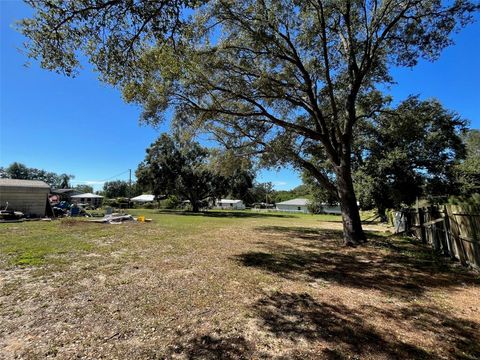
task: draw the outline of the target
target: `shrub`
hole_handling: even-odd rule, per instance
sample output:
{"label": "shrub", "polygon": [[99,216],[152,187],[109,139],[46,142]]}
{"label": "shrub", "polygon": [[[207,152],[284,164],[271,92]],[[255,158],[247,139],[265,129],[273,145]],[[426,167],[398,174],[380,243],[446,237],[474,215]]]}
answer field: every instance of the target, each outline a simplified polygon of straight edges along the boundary
{"label": "shrub", "polygon": [[157,204],[153,202],[146,202],[148,203],[140,204],[139,207],[147,209],[155,209],[157,206]]}
{"label": "shrub", "polygon": [[172,195],[163,200],[162,203],[162,207],[166,209],[176,209],[180,207],[181,203],[178,198],[174,195]]}
{"label": "shrub", "polygon": [[480,193],[476,193],[470,196],[457,197],[453,196],[449,198],[449,204],[455,205],[459,205],[466,208],[470,209],[473,211],[480,211]]}
{"label": "shrub", "polygon": [[309,203],[307,209],[308,207],[309,212],[313,214],[319,214],[323,213],[323,206],[320,202],[316,201],[314,201]]}

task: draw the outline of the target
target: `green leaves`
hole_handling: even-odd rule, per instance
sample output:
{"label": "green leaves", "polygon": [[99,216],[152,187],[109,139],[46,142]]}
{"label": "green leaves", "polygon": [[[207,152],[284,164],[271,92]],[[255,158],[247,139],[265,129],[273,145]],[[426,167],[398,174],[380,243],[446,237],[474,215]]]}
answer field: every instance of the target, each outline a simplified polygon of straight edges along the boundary
{"label": "green leaves", "polygon": [[355,145],[354,178],[360,201],[365,207],[390,208],[397,208],[403,205],[409,205],[419,196],[453,195],[458,191],[454,170],[458,163],[463,159],[465,151],[461,136],[468,124],[455,113],[447,110],[436,100],[421,101],[416,97],[410,97],[393,109],[383,109],[381,114],[372,118],[363,120],[359,124],[359,136],[357,136]]}
{"label": "green leaves", "polygon": [[[183,200],[189,200],[194,210],[198,210],[206,201],[212,201],[226,194],[232,194],[240,197],[246,194],[252,185],[254,176],[249,168],[249,164],[242,164],[238,162],[228,162],[229,169],[221,164],[225,164],[219,153],[214,153],[210,150],[202,147],[198,143],[173,137],[163,133],[156,142],[152,144],[148,150],[145,160],[138,168],[136,175],[140,184],[153,189],[154,195],[174,195]],[[231,154],[226,155],[231,158]]]}

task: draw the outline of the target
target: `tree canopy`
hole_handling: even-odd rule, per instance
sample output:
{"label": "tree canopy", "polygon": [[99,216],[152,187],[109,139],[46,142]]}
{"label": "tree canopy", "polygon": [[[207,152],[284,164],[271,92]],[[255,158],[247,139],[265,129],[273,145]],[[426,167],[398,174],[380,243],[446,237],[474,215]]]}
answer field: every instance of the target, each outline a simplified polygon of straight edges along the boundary
{"label": "tree canopy", "polygon": [[116,180],[112,181],[108,181],[104,183],[103,188],[103,192],[105,197],[110,198],[129,197],[130,195],[130,187],[128,182],[123,180]]}
{"label": "tree canopy", "polygon": [[359,124],[359,129],[354,146],[354,181],[361,205],[366,208],[376,207],[383,218],[387,208],[397,208],[414,203],[417,198],[423,196],[427,197],[458,195],[458,186],[455,174],[456,165],[466,156],[462,137],[468,123],[457,114],[447,110],[436,100],[421,101],[416,97],[410,97],[394,108],[387,109],[372,118],[362,120]]}
{"label": "tree canopy", "polygon": [[77,185],[73,188],[76,190],[82,193],[93,193],[94,191],[93,187],[91,185],[81,184],[82,185]]}
{"label": "tree canopy", "polygon": [[459,186],[460,194],[466,196],[476,193],[480,193],[480,130],[476,129],[472,129],[464,135],[463,139],[466,149],[466,155],[464,161],[457,165],[455,172]]}
{"label": "tree canopy", "polygon": [[15,162],[4,168],[0,168],[0,178],[6,178],[28,180],[38,180],[43,181],[50,185],[53,188],[69,188],[71,184],[70,185],[70,180],[74,178],[74,175],[64,174],[58,174],[54,172],[50,172],[42,169],[30,168],[21,163]]}
{"label": "tree canopy", "polygon": [[226,169],[221,166],[222,162],[218,162],[219,155],[193,141],[185,141],[163,134],[147,150],[146,158],[139,166],[136,172],[138,182],[142,185],[153,189],[154,195],[174,195],[183,200],[188,200],[194,212],[198,212],[201,207],[226,194],[245,195],[252,185],[253,175],[244,169]]}
{"label": "tree canopy", "polygon": [[[414,66],[420,58],[435,60],[443,49],[451,43],[450,34],[470,22],[479,5],[469,0],[444,1],[434,0],[363,0],[255,1],[251,0],[233,1],[216,0],[203,2],[151,1],[126,2],[109,0],[46,1],[38,2],[31,0],[31,5],[37,9],[33,18],[24,20],[21,25],[22,31],[30,40],[28,48],[31,57],[40,58],[43,67],[71,74],[78,64],[77,49],[81,49],[100,72],[103,79],[119,86],[127,101],[140,104],[143,108],[143,119],[151,124],[162,121],[167,109],[173,108],[177,125],[181,129],[204,129],[215,135],[225,146],[239,148],[251,154],[263,152],[276,163],[288,162],[307,171],[324,187],[337,193],[342,209],[345,240],[347,244],[359,243],[366,239],[361,226],[352,179],[352,147],[357,123],[376,114],[385,105],[375,91],[378,85],[392,82],[389,70],[391,66]],[[328,177],[322,163],[331,165],[335,176]],[[320,153],[325,157],[324,161],[317,161]]]}

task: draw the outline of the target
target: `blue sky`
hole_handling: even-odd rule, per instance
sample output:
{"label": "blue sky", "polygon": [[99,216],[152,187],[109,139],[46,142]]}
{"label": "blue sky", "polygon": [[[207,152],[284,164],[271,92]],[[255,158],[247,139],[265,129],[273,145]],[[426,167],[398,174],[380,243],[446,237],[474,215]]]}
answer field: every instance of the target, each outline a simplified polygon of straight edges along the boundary
{"label": "blue sky", "polygon": [[[128,168],[134,170],[144,157],[146,147],[151,144],[161,131],[169,131],[166,125],[156,130],[150,127],[138,125],[139,108],[123,103],[118,91],[99,82],[94,72],[83,70],[78,77],[73,79],[40,69],[37,63],[33,62],[25,68],[26,56],[19,51],[24,40],[14,29],[12,25],[15,21],[30,14],[30,9],[19,0],[0,0],[0,166],[6,166],[12,162],[19,161],[30,167],[42,168],[50,171],[75,174],[75,183],[92,184],[97,189],[101,188],[103,181],[110,179],[128,179]],[[437,97],[447,108],[456,111],[471,121],[471,127],[480,129],[480,22],[476,22],[453,37],[457,44],[445,50],[440,59],[433,63],[423,62],[413,69],[393,69],[393,76],[397,83],[389,90],[396,100],[402,100],[410,94],[418,94],[423,98]],[[277,189],[290,189],[302,183],[299,176],[289,168],[278,171],[262,171],[256,180],[273,182]]]}

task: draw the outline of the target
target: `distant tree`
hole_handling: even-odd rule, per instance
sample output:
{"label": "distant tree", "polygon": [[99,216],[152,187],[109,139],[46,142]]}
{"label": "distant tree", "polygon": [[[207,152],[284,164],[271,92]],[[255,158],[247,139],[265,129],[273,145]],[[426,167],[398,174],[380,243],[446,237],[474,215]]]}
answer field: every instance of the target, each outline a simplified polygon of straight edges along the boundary
{"label": "distant tree", "polygon": [[7,178],[29,180],[38,180],[43,181],[50,185],[53,188],[60,188],[64,185],[70,183],[68,182],[75,177],[73,175],[63,174],[58,174],[53,172],[49,172],[41,169],[33,168],[29,168],[25,165],[21,163],[15,162],[6,167],[1,169],[0,173],[0,177]]}
{"label": "distant tree", "polygon": [[65,189],[70,188],[70,176],[66,175],[67,174],[63,174],[59,177],[61,178],[60,188]]}
{"label": "distant tree", "polygon": [[32,169],[27,168],[25,165],[17,162],[15,162],[11,164],[5,169],[3,176],[6,178],[17,179],[27,180],[32,179],[33,174]]}
{"label": "distant tree", "polygon": [[114,181],[104,182],[103,191],[105,197],[110,198],[128,197],[129,195],[129,183],[126,181],[120,180],[118,180]]}
{"label": "distant tree", "polygon": [[274,196],[274,201],[276,202],[280,202],[290,200],[296,198],[306,198],[311,199],[312,197],[312,190],[310,186],[303,184],[302,184],[290,190],[287,190],[275,191]]}
{"label": "distant tree", "polygon": [[377,208],[380,216],[385,219],[385,209],[390,208],[398,208],[403,205],[410,205],[419,197],[456,195],[459,188],[454,175],[456,164],[466,155],[461,136],[466,126],[466,121],[460,118],[458,114],[447,110],[436,100],[421,101],[416,97],[410,97],[394,109],[387,109],[377,116],[363,120],[359,125],[359,134],[354,146],[354,171],[353,176],[357,194],[363,208]]}
{"label": "distant tree", "polygon": [[463,138],[466,149],[466,159],[456,166],[455,173],[459,186],[460,194],[464,196],[469,196],[475,193],[480,193],[480,130],[476,129],[470,129]]}
{"label": "distant tree", "polygon": [[152,193],[152,192],[149,187],[144,187],[139,184],[138,181],[137,182],[133,182],[131,188],[130,197],[135,197],[144,193]]}
{"label": "distant tree", "polygon": [[94,193],[94,190],[92,186],[88,185],[77,185],[73,188],[76,190],[82,193]]}
{"label": "distant tree", "polygon": [[210,162],[211,156],[209,150],[192,141],[184,142],[164,134],[147,149],[146,158],[139,166],[136,172],[136,176],[140,184],[152,188],[154,195],[175,195],[181,200],[189,200],[194,212],[198,212],[206,201],[220,197],[227,192],[229,182],[227,178],[215,172]]}
{"label": "distant tree", "polygon": [[251,205],[255,203],[272,203],[274,199],[273,198],[275,193],[273,183],[269,182],[262,183],[254,182],[251,188],[249,189],[245,200],[246,204]]}

